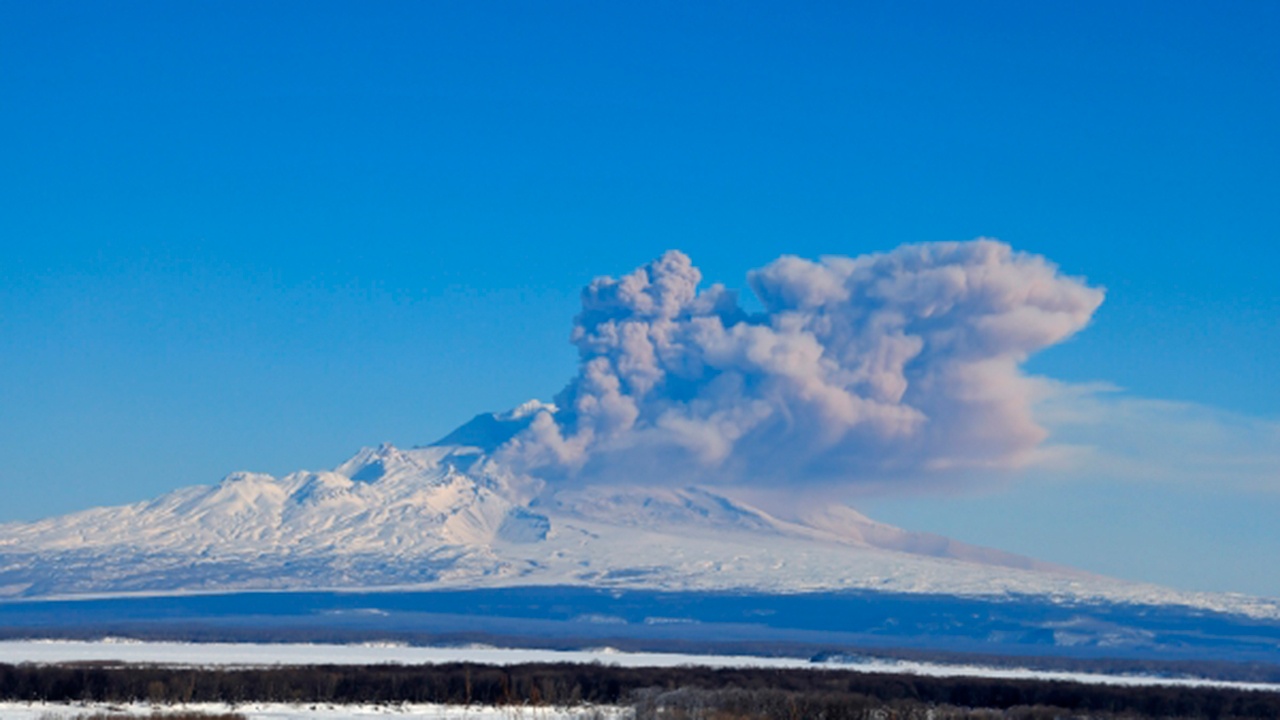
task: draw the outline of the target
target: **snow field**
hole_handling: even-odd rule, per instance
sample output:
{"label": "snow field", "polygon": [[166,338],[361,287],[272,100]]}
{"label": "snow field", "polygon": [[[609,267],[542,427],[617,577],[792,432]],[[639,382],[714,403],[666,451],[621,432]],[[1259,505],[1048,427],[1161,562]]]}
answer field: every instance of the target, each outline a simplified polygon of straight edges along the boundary
{"label": "snow field", "polygon": [[361,718],[401,718],[419,720],[620,720],[631,717],[630,709],[607,706],[566,708],[519,706],[508,707],[432,705],[428,704],[350,705],[250,703],[233,706],[221,704],[197,703],[182,705],[168,705],[101,703],[85,703],[81,704],[0,702],[0,716],[6,720],[73,720],[78,717],[99,713],[145,718],[193,711],[211,714],[236,712],[251,720],[353,720]]}

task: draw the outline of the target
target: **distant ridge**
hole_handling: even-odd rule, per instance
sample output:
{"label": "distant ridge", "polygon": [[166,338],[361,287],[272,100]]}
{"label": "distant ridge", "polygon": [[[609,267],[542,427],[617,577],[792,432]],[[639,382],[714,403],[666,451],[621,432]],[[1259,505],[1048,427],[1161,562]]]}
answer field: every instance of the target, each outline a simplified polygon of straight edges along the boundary
{"label": "distant ridge", "polygon": [[293,473],[281,478],[252,473],[232,473],[216,485],[188,487],[132,505],[94,509],[35,522],[0,525],[0,595],[10,598],[141,592],[168,593],[265,589],[479,588],[542,585],[786,593],[849,589],[976,596],[1036,595],[1062,602],[1097,601],[1180,605],[1265,618],[1280,618],[1277,602],[1243,596],[1184,592],[1101,577],[930,534],[908,532],[870,519],[849,507],[833,505],[786,520],[705,487],[602,486],[542,488],[516,477],[488,452],[525,426],[543,404],[528,404],[509,413],[480,415],[434,445],[406,450],[387,445],[362,450],[331,471]]}

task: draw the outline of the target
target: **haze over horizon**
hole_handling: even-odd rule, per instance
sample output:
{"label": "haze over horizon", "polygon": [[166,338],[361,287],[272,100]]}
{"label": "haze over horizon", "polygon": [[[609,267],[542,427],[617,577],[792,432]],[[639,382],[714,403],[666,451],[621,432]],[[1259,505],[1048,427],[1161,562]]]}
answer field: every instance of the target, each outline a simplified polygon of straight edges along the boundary
{"label": "haze over horizon", "polygon": [[[703,277],[737,292],[743,317],[780,311],[767,281],[818,289],[840,268],[818,258],[891,254],[901,245],[991,237],[1107,293],[1103,304],[1078,295],[1069,321],[1030,345],[1003,347],[1038,381],[1020,388],[1001,439],[952,469],[948,482],[866,483],[845,496],[875,519],[1111,575],[1180,587],[1280,595],[1280,387],[1272,367],[1280,352],[1280,181],[1279,10],[1270,4],[1189,4],[1153,12],[1141,2],[1054,8],[992,2],[966,8],[923,2],[895,8],[677,6],[623,7],[387,4],[376,8],[129,5],[125,10],[46,3],[0,9],[0,88],[14,112],[0,114],[9,145],[0,184],[9,199],[0,223],[0,523],[136,501],[243,469],[275,473],[332,467],[365,445],[430,443],[481,411],[503,411],[534,397],[550,401],[578,371],[570,335],[583,286],[599,275],[622,276],[677,249]],[[872,416],[909,425],[890,379],[857,395],[877,400],[871,416],[824,404],[815,428]],[[792,448],[814,474],[888,446],[858,442]],[[718,425],[692,453],[715,458],[723,432],[771,426],[765,411],[750,424]],[[581,436],[581,424],[558,429],[561,442]],[[753,403],[723,403],[740,421]],[[786,254],[814,264],[770,265]]]}

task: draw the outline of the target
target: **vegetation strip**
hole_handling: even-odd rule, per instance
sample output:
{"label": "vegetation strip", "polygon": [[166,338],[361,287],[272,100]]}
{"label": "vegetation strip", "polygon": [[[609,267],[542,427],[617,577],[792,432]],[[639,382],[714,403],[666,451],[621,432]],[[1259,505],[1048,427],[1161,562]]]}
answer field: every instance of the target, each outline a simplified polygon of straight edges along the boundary
{"label": "vegetation strip", "polygon": [[[1004,713],[1036,708],[1058,709],[1066,717],[1186,717],[1235,718],[1280,717],[1280,693],[1218,688],[1158,687],[1120,687],[1057,681],[943,678],[818,670],[675,668],[636,668],[575,664],[534,664],[501,666],[456,663],[430,666],[317,666],[246,669],[184,669],[145,665],[0,665],[0,699],[29,702],[151,702],[163,704],[276,702],[281,703],[436,703],[450,705],[540,706],[624,705],[636,708],[637,717],[702,717],[701,711],[716,707],[727,718],[862,718],[872,710],[890,708],[907,717],[916,709],[944,710],[987,709]],[[672,708],[694,713],[671,715]]]}

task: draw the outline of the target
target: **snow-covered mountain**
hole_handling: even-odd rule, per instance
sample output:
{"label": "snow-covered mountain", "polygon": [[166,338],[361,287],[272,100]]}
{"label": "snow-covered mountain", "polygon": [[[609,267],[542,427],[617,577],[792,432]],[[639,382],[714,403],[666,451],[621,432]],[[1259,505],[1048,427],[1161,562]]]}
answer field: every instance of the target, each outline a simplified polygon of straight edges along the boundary
{"label": "snow-covered mountain", "polygon": [[0,525],[0,596],[17,597],[119,593],[324,588],[475,588],[524,585],[564,585],[687,590],[747,590],[786,593],[815,590],[857,589],[978,596],[1017,594],[1048,596],[1060,600],[1174,604],[1280,619],[1276,602],[1240,596],[1181,592],[1100,577],[997,551],[884,525],[840,505],[785,520],[709,489],[625,486],[541,487],[510,473],[487,452],[522,428],[535,406],[500,415],[482,415],[433,446],[403,450],[388,445],[364,449],[332,471],[295,473],[282,477],[236,472],[215,485],[184,488],[147,502],[91,510],[35,522]]}

